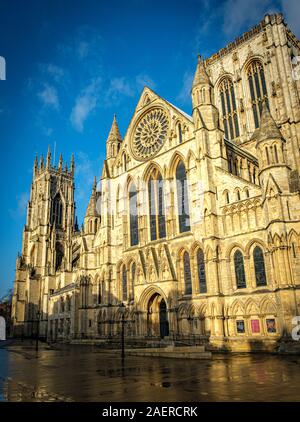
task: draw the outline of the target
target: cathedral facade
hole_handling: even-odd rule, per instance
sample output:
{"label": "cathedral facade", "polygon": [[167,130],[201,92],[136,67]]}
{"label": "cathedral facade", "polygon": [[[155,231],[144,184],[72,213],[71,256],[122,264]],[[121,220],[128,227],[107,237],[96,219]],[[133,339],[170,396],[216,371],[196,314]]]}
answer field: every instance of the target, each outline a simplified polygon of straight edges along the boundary
{"label": "cathedral facade", "polygon": [[126,342],[156,342],[163,338],[184,344],[206,343],[216,348],[232,350],[273,349],[292,340],[293,320],[300,312],[300,84],[293,72],[292,59],[300,55],[300,43],[289,29],[280,14],[268,15],[256,26],[206,60],[199,57],[191,90],[192,116],[188,115],[147,87],[143,90],[124,138],[120,134],[115,117],[106,144],[106,155],[100,181],[95,180],[82,228],[78,228],[75,218],[74,185],[75,162],[73,156],[69,168],[60,157],[58,166],[53,166],[49,149],[46,159],[35,160],[31,191],[23,237],[22,253],[17,257],[12,316],[13,334],[19,336],[38,335],[52,341],[89,341],[102,342],[118,339],[124,322]]}

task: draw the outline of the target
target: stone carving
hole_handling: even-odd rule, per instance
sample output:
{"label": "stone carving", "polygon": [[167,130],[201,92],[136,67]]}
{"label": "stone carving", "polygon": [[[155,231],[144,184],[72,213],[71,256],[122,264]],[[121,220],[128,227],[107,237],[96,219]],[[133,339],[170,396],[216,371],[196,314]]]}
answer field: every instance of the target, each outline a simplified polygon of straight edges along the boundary
{"label": "stone carving", "polygon": [[155,108],[150,110],[147,114],[142,117],[138,123],[136,128],[132,143],[132,151],[135,157],[140,160],[144,160],[149,158],[155,155],[161,148],[166,140],[168,128],[169,124],[167,115],[163,110],[159,108]]}

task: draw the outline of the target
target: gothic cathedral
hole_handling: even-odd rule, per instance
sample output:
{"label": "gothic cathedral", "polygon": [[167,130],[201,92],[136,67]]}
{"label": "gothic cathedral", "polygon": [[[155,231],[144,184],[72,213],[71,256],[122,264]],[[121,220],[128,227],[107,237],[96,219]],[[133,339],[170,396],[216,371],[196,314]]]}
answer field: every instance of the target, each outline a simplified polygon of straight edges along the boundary
{"label": "gothic cathedral", "polygon": [[192,115],[188,115],[147,87],[143,90],[124,138],[120,134],[115,116],[106,143],[106,155],[100,180],[95,179],[83,226],[79,230],[75,216],[74,187],[75,157],[67,167],[61,157],[57,166],[52,165],[50,149],[45,159],[35,160],[31,190],[23,236],[22,252],[17,258],[12,313],[13,335],[18,336],[40,336],[51,341],[86,342],[111,342],[119,340],[122,318],[125,323],[126,342],[143,344],[169,340],[179,344],[205,344],[212,348],[226,350],[275,350],[292,346],[293,317],[300,315],[300,82],[292,67],[294,57],[300,56],[300,43],[289,29],[280,14],[266,15],[259,24],[206,60],[199,57],[191,89]]}

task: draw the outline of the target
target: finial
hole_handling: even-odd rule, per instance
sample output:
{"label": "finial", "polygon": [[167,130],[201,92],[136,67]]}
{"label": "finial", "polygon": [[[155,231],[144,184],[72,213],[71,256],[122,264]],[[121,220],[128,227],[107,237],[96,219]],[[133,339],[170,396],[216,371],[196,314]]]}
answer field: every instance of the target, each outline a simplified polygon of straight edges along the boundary
{"label": "finial", "polygon": [[51,155],[50,144],[48,147],[47,157],[46,164],[47,169],[51,168],[50,167],[51,161]]}
{"label": "finial", "polygon": [[198,56],[198,61],[199,63],[202,59],[201,54],[198,54],[197,58]]}
{"label": "finial", "polygon": [[34,176],[37,174],[38,170],[38,155],[36,154],[34,162],[33,172]]}
{"label": "finial", "polygon": [[96,191],[97,183],[97,179],[95,175],[94,177],[93,190],[92,188],[94,194]]}
{"label": "finial", "polygon": [[71,171],[71,176],[74,176],[75,162],[74,153],[72,153],[71,162],[70,173]]}
{"label": "finial", "polygon": [[41,155],[40,162],[40,169],[42,170],[44,167],[44,160],[43,155]]}
{"label": "finial", "polygon": [[59,161],[59,167],[58,165],[59,170],[62,170],[63,161],[62,154],[60,154]]}

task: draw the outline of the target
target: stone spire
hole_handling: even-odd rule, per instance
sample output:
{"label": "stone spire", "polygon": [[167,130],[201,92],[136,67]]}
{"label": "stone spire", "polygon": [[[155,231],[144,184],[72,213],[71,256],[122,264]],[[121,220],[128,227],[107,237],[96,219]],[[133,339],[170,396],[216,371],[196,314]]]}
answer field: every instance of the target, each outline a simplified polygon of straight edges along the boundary
{"label": "stone spire", "polygon": [[106,143],[106,152],[107,166],[109,174],[111,174],[115,159],[121,147],[122,141],[122,137],[121,137],[117,122],[116,116],[115,114],[113,120],[112,124]]}
{"label": "stone spire", "polygon": [[38,156],[36,155],[35,157],[33,171],[34,176],[36,176],[38,172]]}
{"label": "stone spire", "polygon": [[200,53],[198,56],[198,61],[194,77],[192,87],[193,88],[199,85],[211,84],[210,78],[209,77],[207,73],[205,68],[204,63],[201,58]]}
{"label": "stone spire", "polygon": [[43,170],[44,168],[44,159],[43,155],[41,155],[40,160],[40,170]]}
{"label": "stone spire", "polygon": [[258,143],[264,140],[271,139],[282,139],[282,136],[280,131],[270,112],[266,102],[264,102],[262,108],[261,118],[260,125],[259,129],[257,130],[256,137],[257,143]]}
{"label": "stone spire", "polygon": [[97,200],[96,195],[97,180],[95,176],[92,189],[92,193],[90,199],[86,212],[85,217],[93,217],[97,216],[96,201]]}
{"label": "stone spire", "polygon": [[116,116],[114,113],[114,116],[112,124],[107,140],[107,142],[110,141],[118,141],[122,142],[122,138],[120,134],[117,122]]}
{"label": "stone spire", "polygon": [[50,168],[51,160],[51,153],[50,146],[49,144],[48,149],[46,161],[46,168],[48,169]]}
{"label": "stone spire", "polygon": [[60,154],[59,161],[59,162],[58,168],[61,172],[63,164],[63,159],[62,154]]}
{"label": "stone spire", "polygon": [[75,164],[75,160],[74,155],[72,152],[71,164],[70,168],[70,172],[71,176],[74,176]]}

